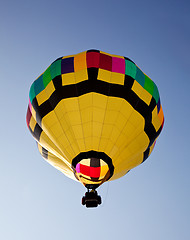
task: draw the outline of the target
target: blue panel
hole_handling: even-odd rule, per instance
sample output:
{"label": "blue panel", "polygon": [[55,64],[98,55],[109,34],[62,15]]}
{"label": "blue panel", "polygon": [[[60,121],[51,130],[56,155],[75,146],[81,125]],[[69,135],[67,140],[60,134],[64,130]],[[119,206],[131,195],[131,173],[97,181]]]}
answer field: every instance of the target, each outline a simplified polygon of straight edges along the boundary
{"label": "blue panel", "polygon": [[144,87],[145,81],[145,76],[143,72],[137,67],[136,75],[135,80],[143,87]]}
{"label": "blue panel", "polygon": [[41,75],[34,83],[35,96],[36,95],[38,95],[43,89],[44,91],[43,77],[43,75]]}

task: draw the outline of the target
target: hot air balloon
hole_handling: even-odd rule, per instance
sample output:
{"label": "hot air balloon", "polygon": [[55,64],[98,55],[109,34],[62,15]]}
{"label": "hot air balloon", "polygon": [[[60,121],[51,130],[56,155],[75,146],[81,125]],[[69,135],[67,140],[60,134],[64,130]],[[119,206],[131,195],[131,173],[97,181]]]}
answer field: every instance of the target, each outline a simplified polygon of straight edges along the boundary
{"label": "hot air balloon", "polygon": [[35,139],[37,143],[39,151],[44,159],[67,176],[74,180],[79,181],[88,189],[81,203],[87,207],[96,207],[101,203],[101,199],[96,190],[99,186],[105,182],[117,179],[123,176],[132,169],[145,161],[150,155],[155,145],[155,143],[163,127],[164,117],[157,86],[148,76],[143,73],[135,63],[128,58],[110,54],[97,50],[89,50],[78,54],[59,58],[52,63],[45,71],[45,72],[34,81],[30,89],[29,96],[29,102],[26,119],[29,130]]}

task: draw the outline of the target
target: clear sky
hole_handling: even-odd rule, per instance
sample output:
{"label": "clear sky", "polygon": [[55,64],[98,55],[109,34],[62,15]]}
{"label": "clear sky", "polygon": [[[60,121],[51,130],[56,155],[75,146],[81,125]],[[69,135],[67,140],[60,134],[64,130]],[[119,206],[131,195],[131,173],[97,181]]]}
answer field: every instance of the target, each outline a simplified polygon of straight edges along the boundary
{"label": "clear sky", "polygon": [[[189,93],[190,85],[190,2],[186,0],[167,0],[153,1],[103,0],[56,0],[50,1],[33,0],[1,1],[0,14],[0,84],[1,88],[0,99],[0,150],[0,239],[4,240],[49,240],[94,239],[169,240],[190,240],[190,161],[189,157],[190,139],[190,97]],[[37,149],[36,144],[26,126],[25,117],[27,108],[29,88],[34,80],[58,57],[77,53],[94,48],[113,54],[122,55],[130,58],[158,85],[165,117],[165,126],[149,159],[143,164],[133,170],[123,178],[103,185],[99,191],[103,199],[103,204],[95,209],[87,209],[80,204],[82,196],[85,192],[85,188],[79,183],[70,180],[43,160]]]}

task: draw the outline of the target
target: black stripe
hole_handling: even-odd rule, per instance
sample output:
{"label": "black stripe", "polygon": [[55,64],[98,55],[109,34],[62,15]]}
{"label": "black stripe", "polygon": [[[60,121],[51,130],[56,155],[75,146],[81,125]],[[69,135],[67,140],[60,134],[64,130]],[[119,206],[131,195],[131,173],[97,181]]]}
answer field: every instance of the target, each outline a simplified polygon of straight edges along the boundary
{"label": "black stripe", "polygon": [[110,177],[109,177],[110,179],[114,172],[114,167],[112,163],[112,159],[106,154],[103,152],[99,152],[95,151],[91,150],[93,151],[83,152],[79,153],[72,161],[72,165],[74,168],[75,169],[78,162],[79,162],[83,159],[92,158],[101,159],[108,164],[108,165],[110,172]]}
{"label": "black stripe", "polygon": [[143,155],[143,159],[142,163],[148,158],[150,150],[149,146],[144,153]]}
{"label": "black stripe", "polygon": [[43,146],[42,149],[42,156],[46,159],[48,159],[48,150],[46,150]]}
{"label": "black stripe", "polygon": [[132,60],[127,57],[124,57],[125,59],[135,64]]}
{"label": "black stripe", "polygon": [[37,124],[36,123],[34,130],[34,132],[31,131],[34,138],[38,141],[39,141],[42,131],[41,127]]}
{"label": "black stripe", "polygon": [[62,85],[62,80],[61,75],[57,76],[52,80],[52,81],[56,90],[58,90]]}
{"label": "black stripe", "polygon": [[150,144],[151,146],[155,139],[159,135],[156,131],[154,127],[151,122],[152,120],[152,111],[156,105],[156,101],[152,98],[149,106],[140,98],[138,96],[135,92],[133,92],[131,88],[135,80],[131,77],[126,75],[125,78],[124,86],[122,85],[114,84],[98,80],[97,79],[98,71],[97,67],[88,69],[89,79],[78,83],[64,86],[60,86],[60,79],[56,86],[55,79],[53,80],[55,84],[56,89],[50,97],[49,99],[39,106],[38,105],[36,98],[34,98],[32,104],[36,112],[37,123],[41,126],[41,121],[43,117],[53,110],[62,99],[77,97],[88,93],[93,92],[99,93],[107,96],[111,96],[125,99],[132,107],[144,117],[145,121],[145,126],[144,130],[148,136],[150,140]]}
{"label": "black stripe", "polygon": [[89,52],[98,52],[99,54],[100,50],[92,49],[86,51]]}
{"label": "black stripe", "polygon": [[100,159],[95,158],[91,158],[90,161],[90,167],[100,167]]}
{"label": "black stripe", "polygon": [[51,65],[57,61],[62,59],[64,57],[60,57],[56,59]]}

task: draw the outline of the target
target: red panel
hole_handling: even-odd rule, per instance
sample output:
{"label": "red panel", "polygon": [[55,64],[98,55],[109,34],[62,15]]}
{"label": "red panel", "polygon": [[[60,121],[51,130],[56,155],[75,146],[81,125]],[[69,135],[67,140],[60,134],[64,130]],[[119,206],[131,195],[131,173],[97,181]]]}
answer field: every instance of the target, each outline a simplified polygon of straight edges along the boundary
{"label": "red panel", "polygon": [[31,113],[29,106],[28,106],[26,119],[27,125],[29,129],[29,125],[32,114]]}
{"label": "red panel", "polygon": [[90,177],[95,178],[99,178],[100,176],[100,167],[90,167]]}
{"label": "red panel", "polygon": [[80,164],[80,173],[81,173],[87,176],[90,176],[90,167],[85,165]]}
{"label": "red panel", "polygon": [[110,71],[112,71],[112,57],[104,54],[100,54],[100,68],[103,69]]}
{"label": "red panel", "polygon": [[94,68],[99,68],[99,61],[100,53],[96,52],[88,52],[86,57],[87,59],[87,68],[96,67]]}

